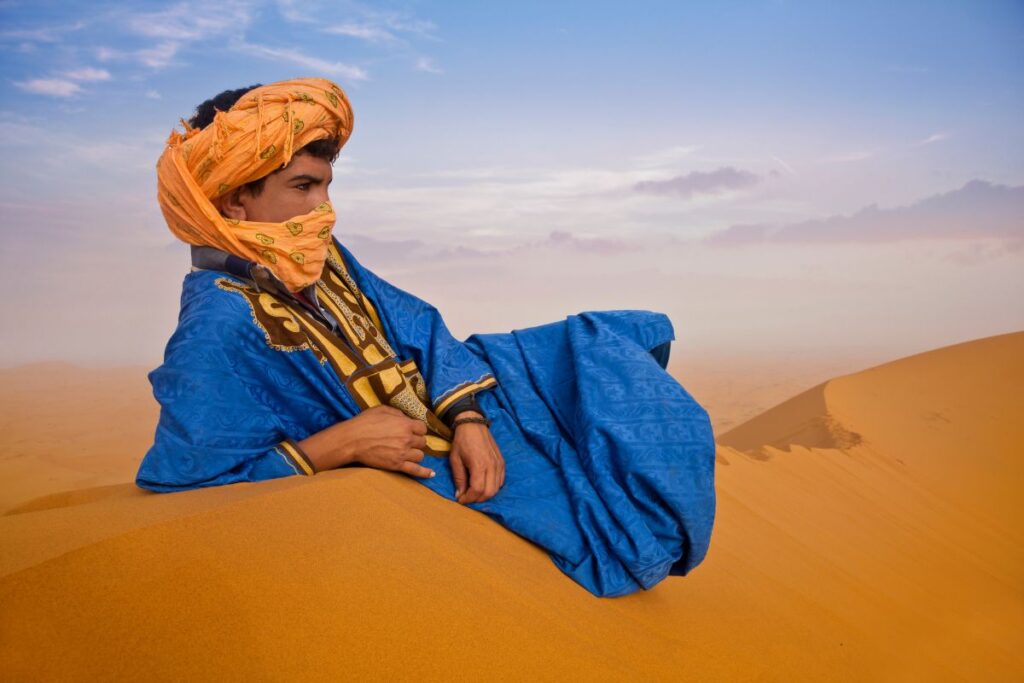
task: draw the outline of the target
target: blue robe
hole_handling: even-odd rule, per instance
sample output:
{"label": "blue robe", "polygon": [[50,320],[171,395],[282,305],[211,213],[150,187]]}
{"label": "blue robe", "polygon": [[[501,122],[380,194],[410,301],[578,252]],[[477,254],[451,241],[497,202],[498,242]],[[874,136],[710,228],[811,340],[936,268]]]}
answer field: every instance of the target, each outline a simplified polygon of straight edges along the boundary
{"label": "blue robe", "polygon": [[[617,596],[652,587],[669,575],[684,575],[702,561],[708,549],[715,511],[713,432],[706,412],[649,352],[674,338],[672,325],[664,314],[639,310],[587,312],[554,323],[498,334],[475,334],[461,342],[453,338],[435,307],[383,280],[359,264],[345,246],[335,243],[359,288],[370,299],[398,360],[412,359],[425,379],[433,407],[474,383],[490,386],[475,393],[506,463],[505,484],[492,499],[469,505],[546,550],[560,570],[596,596]],[[217,283],[242,281],[222,272],[199,270],[185,276],[178,327],[167,345],[164,363],[149,375],[161,412],[154,443],[140,465],[136,485],[156,491],[172,491],[311,473],[293,449],[295,442],[359,413],[361,408],[337,373],[312,349],[271,343],[244,297]],[[415,480],[447,499],[454,499],[454,485],[447,457],[426,456],[421,464],[438,472],[434,478]]]}

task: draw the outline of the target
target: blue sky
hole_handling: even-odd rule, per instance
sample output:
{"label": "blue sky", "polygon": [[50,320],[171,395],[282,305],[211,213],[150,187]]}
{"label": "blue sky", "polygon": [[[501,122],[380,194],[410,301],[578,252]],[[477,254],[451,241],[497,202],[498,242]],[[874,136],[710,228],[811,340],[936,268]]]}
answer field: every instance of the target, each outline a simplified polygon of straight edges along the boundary
{"label": "blue sky", "polygon": [[[186,250],[171,238],[156,207],[154,165],[170,128],[199,102],[223,89],[303,75],[330,76],[348,92],[355,112],[355,130],[338,163],[332,195],[342,212],[336,232],[373,269],[440,307],[460,335],[536,324],[589,308],[652,308],[670,313],[683,346],[752,352],[808,348],[900,354],[1024,327],[1024,312],[1010,303],[1024,293],[1024,2],[795,3],[791,2],[506,3],[190,2],[140,3],[0,2],[0,227],[9,237],[0,262],[6,290],[25,294],[3,305],[23,324],[3,334],[5,364],[55,357],[86,362],[154,362],[173,328]],[[88,331],[86,343],[55,331],[67,327]]]}

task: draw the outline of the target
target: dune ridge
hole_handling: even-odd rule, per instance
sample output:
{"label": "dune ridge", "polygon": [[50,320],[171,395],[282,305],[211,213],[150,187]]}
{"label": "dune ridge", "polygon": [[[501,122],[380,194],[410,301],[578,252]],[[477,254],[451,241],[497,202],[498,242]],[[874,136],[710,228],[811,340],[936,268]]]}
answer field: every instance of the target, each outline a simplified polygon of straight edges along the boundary
{"label": "dune ridge", "polygon": [[844,375],[809,389],[719,436],[716,525],[707,559],[686,577],[671,577],[649,591],[611,600],[595,598],[561,574],[541,550],[474,511],[449,503],[406,477],[362,468],[163,496],[115,484],[21,500],[0,517],[0,665],[15,678],[314,678],[490,678],[704,680],[1018,680],[1024,677],[1024,529],[1019,501],[1024,437],[1024,332],[945,347]]}

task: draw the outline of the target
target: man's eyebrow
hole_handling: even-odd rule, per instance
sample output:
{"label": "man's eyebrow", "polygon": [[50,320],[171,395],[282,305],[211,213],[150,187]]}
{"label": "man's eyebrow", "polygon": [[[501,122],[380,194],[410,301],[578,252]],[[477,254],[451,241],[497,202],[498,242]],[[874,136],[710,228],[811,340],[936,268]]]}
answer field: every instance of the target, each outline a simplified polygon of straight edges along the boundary
{"label": "man's eyebrow", "polygon": [[298,180],[305,182],[309,182],[318,183],[323,181],[323,177],[310,174],[299,174],[289,179],[288,182],[292,182]]}

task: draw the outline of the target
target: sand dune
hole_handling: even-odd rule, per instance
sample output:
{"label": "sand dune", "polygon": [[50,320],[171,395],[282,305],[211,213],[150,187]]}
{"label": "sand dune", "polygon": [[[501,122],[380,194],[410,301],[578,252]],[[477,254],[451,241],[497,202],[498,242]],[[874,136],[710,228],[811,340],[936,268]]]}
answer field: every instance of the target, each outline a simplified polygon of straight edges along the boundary
{"label": "sand dune", "polygon": [[[6,515],[0,517],[0,668],[13,680],[63,678],[361,678],[474,677],[622,680],[1018,680],[1024,677],[1024,530],[1020,502],[1024,433],[1024,332],[935,350],[829,380],[719,436],[716,525],[708,558],[687,577],[671,577],[650,591],[613,600],[594,598],[559,572],[543,552],[476,512],[450,503],[405,477],[361,468],[162,496],[115,483],[27,499],[5,478]],[[47,457],[72,478],[76,438],[120,454],[129,439],[147,440],[155,410],[139,400],[116,407],[90,404],[90,428],[64,434],[56,417],[47,445],[20,457]],[[54,402],[56,416],[68,407]]]}
{"label": "sand dune", "polygon": [[0,511],[49,493],[133,481],[141,456],[152,442],[158,411],[144,368],[85,369],[67,363],[51,362],[0,370],[0,424],[4,447],[0,455]]}

